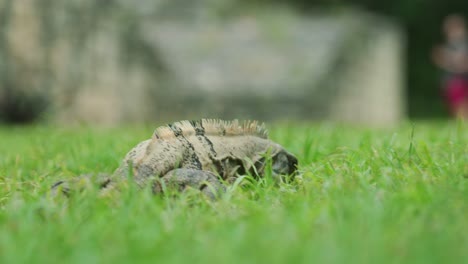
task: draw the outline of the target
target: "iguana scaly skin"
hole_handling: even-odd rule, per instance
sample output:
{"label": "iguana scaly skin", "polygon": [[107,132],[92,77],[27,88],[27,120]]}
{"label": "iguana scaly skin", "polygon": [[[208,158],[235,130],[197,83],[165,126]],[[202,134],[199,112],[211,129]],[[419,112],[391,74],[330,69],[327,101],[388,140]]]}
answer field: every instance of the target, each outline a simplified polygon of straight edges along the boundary
{"label": "iguana scaly skin", "polygon": [[[140,143],[127,154],[120,166],[111,176],[105,177],[101,182],[101,187],[107,187],[116,182],[127,180],[131,174],[137,185],[143,188],[150,184],[153,191],[157,193],[163,191],[165,185],[170,183],[182,190],[188,186],[197,188],[208,194],[210,185],[216,190],[222,189],[221,181],[232,182],[240,175],[252,174],[262,178],[267,159],[271,158],[272,173],[274,177],[293,174],[297,168],[297,159],[280,145],[268,139],[267,132],[263,124],[259,125],[257,121],[227,121],[207,119],[203,119],[199,121],[182,121],[157,128],[151,138]],[[60,186],[62,182],[58,182],[55,187]]]}

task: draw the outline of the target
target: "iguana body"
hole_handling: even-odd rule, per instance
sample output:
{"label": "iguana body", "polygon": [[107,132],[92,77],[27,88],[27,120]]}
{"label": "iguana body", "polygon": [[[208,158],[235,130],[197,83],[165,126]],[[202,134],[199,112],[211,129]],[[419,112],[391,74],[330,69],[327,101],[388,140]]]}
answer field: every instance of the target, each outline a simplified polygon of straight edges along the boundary
{"label": "iguana body", "polygon": [[230,182],[239,175],[249,174],[262,176],[267,156],[272,158],[272,175],[289,175],[296,171],[297,159],[278,144],[268,139],[266,129],[255,121],[247,121],[240,124],[237,120],[229,121],[203,119],[199,121],[182,121],[157,128],[151,138],[140,143],[127,154],[119,168],[106,180],[104,185],[126,179],[131,174],[139,187],[144,187],[151,183],[154,192],[162,192],[161,180],[166,183],[171,182],[183,189],[187,186],[203,189],[207,182],[217,188],[221,187],[220,179]]}

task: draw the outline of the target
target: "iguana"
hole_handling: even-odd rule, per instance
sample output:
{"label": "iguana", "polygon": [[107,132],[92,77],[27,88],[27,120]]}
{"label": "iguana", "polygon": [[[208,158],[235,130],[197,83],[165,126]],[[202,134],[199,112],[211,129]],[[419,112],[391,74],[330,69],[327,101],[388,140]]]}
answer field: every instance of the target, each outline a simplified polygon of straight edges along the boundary
{"label": "iguana", "polygon": [[[213,196],[213,190],[218,191],[224,189],[220,181],[231,183],[240,175],[248,174],[263,177],[267,159],[271,158],[272,176],[278,178],[283,175],[291,175],[296,172],[298,163],[296,157],[278,144],[268,139],[267,131],[263,124],[259,125],[257,121],[249,121],[239,122],[238,120],[228,121],[209,119],[204,119],[197,121],[180,121],[157,128],[151,138],[140,143],[127,153],[120,166],[112,175],[101,175],[100,185],[103,189],[108,188],[121,181],[126,181],[131,174],[138,187],[145,188],[149,184],[154,193],[161,193],[166,185],[175,186],[181,191],[188,186],[198,189],[209,196]],[[56,190],[60,188],[67,195],[70,187],[68,182],[60,181],[52,187]]]}

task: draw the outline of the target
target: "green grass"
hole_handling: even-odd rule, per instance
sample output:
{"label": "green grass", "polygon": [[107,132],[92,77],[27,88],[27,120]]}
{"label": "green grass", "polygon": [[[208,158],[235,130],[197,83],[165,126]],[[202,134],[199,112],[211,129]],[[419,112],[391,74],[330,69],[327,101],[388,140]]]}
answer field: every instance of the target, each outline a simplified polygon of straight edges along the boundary
{"label": "green grass", "polygon": [[324,124],[270,124],[270,137],[298,156],[303,177],[293,185],[275,186],[272,181],[246,182],[232,190],[220,201],[210,202],[189,193],[173,198],[154,197],[146,192],[128,191],[117,197],[99,197],[92,191],[77,195],[67,202],[49,200],[45,194],[52,182],[79,174],[93,172],[112,172],[129,149],[152,133],[153,126],[112,129],[39,127],[0,127],[0,263],[283,263],[468,263],[468,129],[468,125],[452,123],[417,123],[403,125],[398,128],[373,130]]}

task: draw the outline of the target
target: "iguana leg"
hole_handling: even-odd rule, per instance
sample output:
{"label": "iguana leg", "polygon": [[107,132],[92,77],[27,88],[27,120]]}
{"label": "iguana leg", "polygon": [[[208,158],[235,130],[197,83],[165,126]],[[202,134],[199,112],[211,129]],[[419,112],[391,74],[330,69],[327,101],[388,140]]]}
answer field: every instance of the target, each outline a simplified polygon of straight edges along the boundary
{"label": "iguana leg", "polygon": [[163,193],[165,189],[172,190],[183,191],[189,187],[199,190],[204,194],[211,199],[216,199],[219,195],[225,191],[223,184],[219,181],[217,176],[211,172],[207,171],[200,170],[194,169],[187,169],[181,168],[172,170],[167,173],[157,181],[153,184],[153,192],[157,194],[159,193]]}
{"label": "iguana leg", "polygon": [[57,182],[52,185],[50,194],[54,197],[60,194],[62,194],[69,197],[71,193],[75,191],[79,191],[83,189],[87,186],[91,186],[93,184],[97,184],[98,189],[103,189],[108,187],[112,185],[113,181],[111,179],[111,175],[104,173],[100,173],[96,175],[92,174],[84,174],[73,178],[68,180],[62,180]]}
{"label": "iguana leg", "polygon": [[[225,189],[216,175],[208,171],[193,169],[175,169],[170,171],[156,181],[153,186],[153,191],[156,195],[164,192],[164,190],[171,190],[184,191],[187,187],[199,190],[208,197],[213,200],[217,198]],[[106,190],[111,189],[117,184],[112,178],[110,174],[101,173],[96,175],[92,174],[86,174],[75,177],[71,179],[56,182],[51,188],[51,196],[54,197],[61,194],[69,197],[74,192],[83,190],[87,186],[95,186],[105,192]]]}

